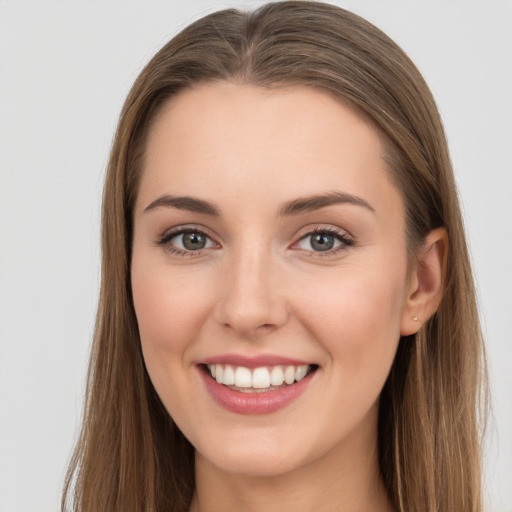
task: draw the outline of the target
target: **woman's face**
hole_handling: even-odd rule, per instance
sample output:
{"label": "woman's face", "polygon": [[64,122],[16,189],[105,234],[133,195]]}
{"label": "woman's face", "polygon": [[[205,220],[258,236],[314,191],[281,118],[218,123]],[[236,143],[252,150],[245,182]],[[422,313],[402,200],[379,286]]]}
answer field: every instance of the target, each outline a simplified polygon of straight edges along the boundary
{"label": "woman's face", "polygon": [[378,398],[390,369],[404,323],[409,286],[403,200],[386,172],[382,144],[376,131],[357,115],[325,93],[309,88],[291,87],[272,90],[223,82],[203,85],[179,94],[164,106],[150,130],[136,207],[131,275],[135,307],[146,366],[157,393],[180,429],[196,448],[198,460],[229,472],[251,475],[278,475],[329,457],[368,457],[376,448]]}

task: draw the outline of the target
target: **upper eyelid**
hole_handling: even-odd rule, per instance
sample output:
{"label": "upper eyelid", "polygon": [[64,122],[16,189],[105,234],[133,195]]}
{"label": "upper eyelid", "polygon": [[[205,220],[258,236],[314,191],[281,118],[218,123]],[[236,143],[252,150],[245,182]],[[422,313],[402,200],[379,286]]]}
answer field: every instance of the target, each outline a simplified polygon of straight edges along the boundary
{"label": "upper eyelid", "polygon": [[343,237],[349,238],[355,242],[355,237],[347,229],[332,225],[328,225],[314,224],[315,225],[310,225],[300,229],[295,236],[297,237],[297,241],[309,235],[320,232],[325,232]]}
{"label": "upper eyelid", "polygon": [[192,232],[197,232],[203,234],[208,237],[215,241],[216,241],[216,237],[211,234],[210,230],[200,225],[185,224],[185,225],[176,226],[165,230],[162,234],[158,236],[158,240],[166,239],[174,237],[179,235],[183,233]]}

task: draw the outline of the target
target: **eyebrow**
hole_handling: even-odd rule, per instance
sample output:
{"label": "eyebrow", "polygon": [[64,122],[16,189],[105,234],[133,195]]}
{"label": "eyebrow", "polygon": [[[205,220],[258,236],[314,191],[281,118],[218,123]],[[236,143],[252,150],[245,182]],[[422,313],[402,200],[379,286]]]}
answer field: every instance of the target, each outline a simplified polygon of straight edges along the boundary
{"label": "eyebrow", "polygon": [[[361,198],[351,194],[340,192],[329,192],[331,193],[309,196],[295,199],[284,204],[278,211],[278,217],[291,216],[303,213],[308,213],[326,207],[337,204],[350,204],[363,207],[375,213],[374,209],[371,205]],[[220,216],[219,209],[212,203],[199,199],[188,196],[181,196],[163,195],[152,202],[143,211],[146,212],[163,207],[170,207],[174,208],[212,216]]]}
{"label": "eyebrow", "polygon": [[150,203],[143,211],[146,212],[162,207],[168,207],[214,216],[219,216],[219,209],[213,204],[203,200],[187,196],[180,196],[164,195]]}
{"label": "eyebrow", "polygon": [[363,199],[357,196],[351,194],[340,192],[332,192],[324,194],[310,196],[293,200],[284,204],[280,209],[277,216],[288,216],[311,212],[322,208],[337,204],[349,204],[363,207],[374,213],[376,212],[371,205]]}

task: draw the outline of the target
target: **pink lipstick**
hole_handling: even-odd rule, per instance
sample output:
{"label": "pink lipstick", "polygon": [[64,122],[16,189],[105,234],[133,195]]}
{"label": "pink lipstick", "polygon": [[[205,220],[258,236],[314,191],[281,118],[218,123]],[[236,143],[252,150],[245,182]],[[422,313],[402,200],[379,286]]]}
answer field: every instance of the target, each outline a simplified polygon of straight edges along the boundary
{"label": "pink lipstick", "polygon": [[207,390],[216,403],[229,411],[239,414],[266,414],[274,412],[288,405],[303,393],[312,381],[317,365],[294,359],[277,356],[269,356],[247,357],[236,355],[224,355],[206,359],[197,366],[201,377]]}

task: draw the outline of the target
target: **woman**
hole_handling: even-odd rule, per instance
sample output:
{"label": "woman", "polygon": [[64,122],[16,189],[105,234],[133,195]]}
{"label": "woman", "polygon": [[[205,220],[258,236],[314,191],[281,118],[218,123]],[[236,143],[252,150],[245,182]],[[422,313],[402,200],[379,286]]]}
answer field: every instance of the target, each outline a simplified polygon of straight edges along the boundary
{"label": "woman", "polygon": [[137,79],[125,103],[114,142],[104,191],[102,284],[83,428],[67,478],[63,508],[74,485],[74,510],[298,510],[481,511],[479,410],[484,362],[473,284],[451,167],[441,121],[428,87],[406,55],[378,29],[351,13],[322,3],[280,2],[249,13],[222,10],[192,24],[159,51]]}

